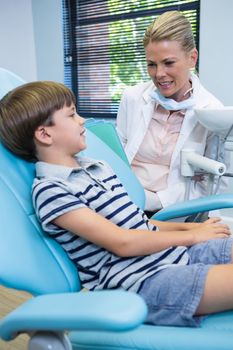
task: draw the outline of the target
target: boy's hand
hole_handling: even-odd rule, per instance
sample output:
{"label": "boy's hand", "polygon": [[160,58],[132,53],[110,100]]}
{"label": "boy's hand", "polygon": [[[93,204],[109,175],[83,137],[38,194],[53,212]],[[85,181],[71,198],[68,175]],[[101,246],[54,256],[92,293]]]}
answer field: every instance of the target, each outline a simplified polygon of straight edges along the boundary
{"label": "boy's hand", "polygon": [[200,224],[199,225],[189,231],[189,232],[193,234],[193,238],[194,244],[207,241],[207,240],[221,238],[227,238],[229,237],[231,233],[229,228],[228,225],[220,223],[221,219],[219,218],[211,218]]}
{"label": "boy's hand", "polygon": [[218,217],[213,217],[211,218],[210,218],[207,220],[202,223],[216,223],[221,221],[222,219]]}

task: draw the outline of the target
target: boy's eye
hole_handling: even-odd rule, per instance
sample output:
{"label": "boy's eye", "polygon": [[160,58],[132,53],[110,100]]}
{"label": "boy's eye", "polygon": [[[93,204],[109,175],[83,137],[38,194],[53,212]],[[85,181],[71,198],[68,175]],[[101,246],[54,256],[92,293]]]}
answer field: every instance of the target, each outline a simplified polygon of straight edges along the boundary
{"label": "boy's eye", "polygon": [[73,117],[72,118],[76,116],[76,113],[73,113],[69,115],[69,117]]}

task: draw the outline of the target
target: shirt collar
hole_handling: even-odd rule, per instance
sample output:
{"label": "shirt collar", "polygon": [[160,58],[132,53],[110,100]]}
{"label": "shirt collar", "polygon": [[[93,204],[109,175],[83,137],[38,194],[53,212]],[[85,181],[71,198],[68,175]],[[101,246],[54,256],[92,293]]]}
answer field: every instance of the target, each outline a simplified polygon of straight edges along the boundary
{"label": "shirt collar", "polygon": [[35,166],[36,168],[36,176],[40,178],[47,177],[59,178],[65,180],[67,180],[73,171],[79,171],[83,169],[86,170],[91,167],[93,166],[97,166],[97,167],[101,164],[103,164],[101,162],[90,158],[85,157],[81,157],[75,156],[79,165],[78,166],[73,168],[61,165],[47,163],[42,161],[37,162]]}
{"label": "shirt collar", "polygon": [[181,117],[184,117],[185,115],[185,111],[187,110],[182,109],[184,110],[179,110],[172,113],[171,112],[167,110],[162,106],[158,103],[156,103],[154,111],[157,112],[157,110],[160,114],[162,111],[162,113],[167,115],[168,118],[170,115],[174,116],[175,114]]}

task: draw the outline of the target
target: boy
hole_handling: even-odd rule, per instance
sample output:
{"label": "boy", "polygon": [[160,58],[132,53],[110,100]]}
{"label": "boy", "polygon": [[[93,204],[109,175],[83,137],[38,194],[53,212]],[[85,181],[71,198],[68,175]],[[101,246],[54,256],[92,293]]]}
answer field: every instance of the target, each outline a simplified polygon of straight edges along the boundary
{"label": "boy", "polygon": [[82,285],[91,290],[120,288],[137,292],[145,299],[149,309],[147,322],[162,325],[198,326],[202,315],[233,308],[233,284],[232,241],[228,227],[219,223],[219,218],[213,218],[202,224],[168,223],[151,220],[130,200],[120,181],[109,166],[104,162],[80,157],[78,153],[86,148],[84,120],[76,112],[74,94],[62,84],[51,82],[34,82],[19,87],[8,93],[0,102],[0,139],[9,150],[27,160],[36,162],[36,177],[33,184],[32,195],[35,210],[44,230],[60,243],[78,269]]}

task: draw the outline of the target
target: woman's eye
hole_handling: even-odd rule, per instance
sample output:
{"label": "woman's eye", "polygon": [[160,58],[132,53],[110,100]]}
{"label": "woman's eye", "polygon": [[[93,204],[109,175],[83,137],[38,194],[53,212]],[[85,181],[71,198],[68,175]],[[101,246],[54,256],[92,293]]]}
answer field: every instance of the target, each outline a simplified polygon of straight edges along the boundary
{"label": "woman's eye", "polygon": [[149,67],[153,67],[157,65],[153,63],[152,63],[148,63],[147,66]]}
{"label": "woman's eye", "polygon": [[169,66],[175,63],[173,62],[175,61],[167,61],[165,64]]}

